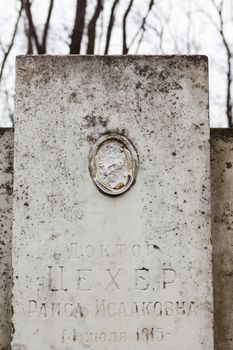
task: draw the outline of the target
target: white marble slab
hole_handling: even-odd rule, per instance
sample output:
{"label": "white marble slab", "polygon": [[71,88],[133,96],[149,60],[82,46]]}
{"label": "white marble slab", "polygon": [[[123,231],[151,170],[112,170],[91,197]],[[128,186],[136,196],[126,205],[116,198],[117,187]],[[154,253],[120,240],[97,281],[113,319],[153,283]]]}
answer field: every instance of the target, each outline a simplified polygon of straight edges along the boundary
{"label": "white marble slab", "polygon": [[[137,56],[111,57],[49,56],[23,57],[17,58],[17,82],[15,136],[15,162],[14,237],[13,255],[14,277],[13,321],[14,327],[13,350],[75,350],[79,349],[106,350],[152,349],[169,350],[213,350],[213,321],[210,208],[208,97],[207,60],[204,56]],[[111,144],[99,144],[106,133],[112,135]],[[112,146],[115,150],[113,156],[107,157]],[[106,188],[111,194],[103,194]]]}

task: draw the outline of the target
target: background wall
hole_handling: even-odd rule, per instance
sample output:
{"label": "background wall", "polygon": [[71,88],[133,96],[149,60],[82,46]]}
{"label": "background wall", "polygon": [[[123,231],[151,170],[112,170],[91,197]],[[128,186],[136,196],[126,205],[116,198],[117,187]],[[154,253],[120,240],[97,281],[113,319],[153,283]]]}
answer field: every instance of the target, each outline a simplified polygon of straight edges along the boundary
{"label": "background wall", "polygon": [[[233,279],[233,189],[233,130],[225,129],[211,129],[211,148],[212,212],[213,228],[212,232],[213,246],[213,260],[215,311],[215,350],[233,350],[233,307],[232,301]],[[11,251],[12,235],[11,231],[12,219],[12,176],[13,154],[13,129],[0,129],[0,171],[1,175],[0,190],[0,312],[0,350],[9,350],[11,325]]]}
{"label": "background wall", "polygon": [[223,130],[219,129],[215,130],[211,130],[211,161],[212,173],[211,177],[212,181],[212,220],[213,257],[215,316],[215,346],[216,350],[233,350],[233,305],[232,301],[233,281],[233,130],[227,129]]}
{"label": "background wall", "polygon": [[0,2],[0,126],[7,126],[12,125],[14,114],[14,59],[16,55],[21,54],[119,54],[208,54],[210,66],[210,119],[212,127],[227,126],[232,126],[232,81],[233,33],[233,0],[104,0],[8,0]]}
{"label": "background wall", "polygon": [[11,256],[12,234],[12,201],[13,197],[12,192],[13,168],[13,129],[4,129],[0,128],[0,206],[0,350],[9,350],[11,337],[11,278],[12,274],[11,265]]}

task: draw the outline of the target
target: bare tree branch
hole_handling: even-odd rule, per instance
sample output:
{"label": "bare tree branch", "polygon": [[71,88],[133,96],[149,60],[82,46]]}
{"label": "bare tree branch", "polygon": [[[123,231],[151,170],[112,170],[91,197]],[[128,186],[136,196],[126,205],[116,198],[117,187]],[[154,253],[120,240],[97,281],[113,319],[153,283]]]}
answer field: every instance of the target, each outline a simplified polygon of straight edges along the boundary
{"label": "bare tree branch", "polygon": [[105,21],[104,16],[104,11],[102,10],[100,14],[99,23],[100,23],[99,28],[99,32],[97,40],[96,51],[95,49],[95,54],[101,54],[101,46],[103,39],[105,33],[104,32]]}
{"label": "bare tree branch", "polygon": [[[163,49],[164,39],[164,28],[168,29],[169,31],[170,15],[170,11],[167,15],[167,16],[162,12],[158,5],[157,4],[156,11],[155,13],[152,9],[152,15],[153,13],[155,19],[153,21],[154,25],[148,22],[147,24],[147,28],[148,27],[154,31],[159,41],[159,46],[156,53],[165,54],[164,47]],[[175,39],[174,37],[174,42],[176,43]]]}
{"label": "bare tree branch", "polygon": [[133,3],[134,0],[130,0],[129,4],[127,8],[123,17],[123,54],[127,54],[129,49],[128,50],[127,43],[127,18],[129,14],[132,7]]}
{"label": "bare tree branch", "polygon": [[[224,25],[222,13],[223,9],[222,5],[219,9],[220,25],[220,34],[222,38],[223,44],[225,48],[227,57],[227,86],[226,107],[226,112],[228,120],[228,125],[229,127],[233,127],[233,118],[232,97],[231,93],[232,83],[232,61],[231,63],[232,57],[232,53],[230,47],[230,46],[227,41],[224,30]],[[223,0],[220,5],[222,4],[223,6]]]}
{"label": "bare tree branch", "polygon": [[70,50],[70,54],[80,54],[81,48],[81,44],[83,36],[84,29],[85,23],[85,16],[86,12],[87,0],[77,0],[76,11],[75,21],[72,34],[71,37]]}
{"label": "bare tree branch", "polygon": [[50,0],[50,3],[46,20],[43,32],[42,42],[40,43],[34,22],[31,10],[31,7],[32,3],[28,0],[21,0],[22,6],[25,11],[28,22],[28,31],[26,31],[26,32],[28,36],[28,45],[30,52],[32,49],[32,42],[30,41],[34,40],[36,48],[38,54],[45,54],[47,50],[46,45],[47,47],[47,40],[49,28],[50,21],[54,4],[54,0]]}
{"label": "bare tree branch", "polygon": [[187,21],[188,25],[187,30],[187,53],[190,54],[191,52],[191,42],[192,44],[191,35],[192,18],[191,6],[192,8],[191,0],[188,0],[188,9],[186,13],[187,17]]}
{"label": "bare tree branch", "polygon": [[21,5],[16,21],[13,32],[10,44],[9,45],[7,50],[5,51],[3,60],[1,65],[0,74],[0,82],[1,82],[5,65],[7,61],[7,59],[11,51],[14,44],[15,39],[17,32],[19,21],[21,17],[22,9],[23,8],[22,5]]}
{"label": "bare tree branch", "polygon": [[31,11],[31,4],[30,0],[21,0],[22,5],[24,9],[28,20],[29,30],[29,35],[34,39],[36,47],[38,53],[40,53],[40,46],[37,34],[34,23]]}
{"label": "bare tree branch", "polygon": [[112,6],[111,11],[108,27],[107,31],[106,40],[105,52],[103,53],[106,55],[108,54],[110,42],[113,28],[115,20],[115,12],[117,7],[119,3],[119,0],[115,0]]}
{"label": "bare tree branch", "polygon": [[44,53],[46,53],[47,35],[48,37],[49,26],[51,17],[54,4],[54,0],[50,0],[50,4],[49,6],[48,13],[44,28],[42,41],[41,50]]}
{"label": "bare tree branch", "polygon": [[138,51],[141,44],[142,43],[144,34],[146,29],[145,24],[146,26],[147,19],[151,11],[154,4],[154,0],[150,0],[150,1],[147,12],[146,13],[142,20],[142,22],[139,28],[135,34],[135,35],[132,40],[130,44],[128,49],[130,49],[134,43],[137,37],[140,33],[141,31],[141,33],[137,47],[136,52]]}
{"label": "bare tree branch", "polygon": [[27,17],[25,15],[24,24],[24,29],[25,35],[27,39],[27,53],[28,55],[33,54],[33,49],[32,36],[29,29]]}
{"label": "bare tree branch", "polygon": [[88,28],[88,41],[87,50],[87,54],[94,54],[95,47],[96,31],[96,24],[100,14],[103,8],[103,0],[97,0],[97,3],[94,14],[89,23]]}
{"label": "bare tree branch", "polygon": [[231,50],[230,44],[228,42],[225,33],[223,12],[224,4],[224,0],[220,1],[219,5],[214,1],[216,0],[211,0],[212,3],[218,15],[219,23],[219,25],[212,20],[211,16],[207,13],[203,11],[202,12],[208,17],[210,21],[216,28],[222,40],[222,42],[226,52],[227,64],[227,71],[226,104],[226,114],[228,122],[228,127],[233,127],[233,114],[232,93],[232,61],[233,53]]}

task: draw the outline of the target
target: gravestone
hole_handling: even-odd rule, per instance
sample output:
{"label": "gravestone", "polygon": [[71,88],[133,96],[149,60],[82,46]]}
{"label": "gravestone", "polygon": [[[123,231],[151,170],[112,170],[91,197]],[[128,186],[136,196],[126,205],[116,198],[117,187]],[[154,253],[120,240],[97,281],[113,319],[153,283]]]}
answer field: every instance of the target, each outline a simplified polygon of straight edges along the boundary
{"label": "gravestone", "polygon": [[232,301],[233,279],[233,236],[232,232],[233,216],[233,135],[232,129],[211,129],[211,167],[212,171],[211,175],[212,189],[212,209],[213,231],[213,262],[214,284],[214,293],[215,307],[214,320],[215,350],[233,350],[233,306]]}
{"label": "gravestone", "polygon": [[12,206],[13,198],[12,194],[13,184],[13,130],[6,128],[0,128],[0,206],[0,350],[7,350],[10,348],[11,336],[11,279],[12,275],[11,256],[12,232]]}
{"label": "gravestone", "polygon": [[152,349],[213,350],[213,317],[211,260],[209,150],[207,59],[202,56],[127,56],[119,57],[45,56],[25,57],[17,57],[15,141],[14,226],[13,265],[14,269],[13,316],[13,350],[85,349],[107,350]]}

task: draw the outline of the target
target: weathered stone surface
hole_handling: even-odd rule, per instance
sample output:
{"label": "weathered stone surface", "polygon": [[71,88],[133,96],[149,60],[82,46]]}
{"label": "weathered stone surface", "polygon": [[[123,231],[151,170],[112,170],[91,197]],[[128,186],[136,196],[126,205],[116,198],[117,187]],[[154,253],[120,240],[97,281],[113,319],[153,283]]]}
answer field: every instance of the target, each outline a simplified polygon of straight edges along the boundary
{"label": "weathered stone surface", "polygon": [[233,305],[232,301],[233,285],[233,130],[229,129],[212,129],[211,134],[211,146],[212,186],[212,205],[213,227],[213,251],[214,277],[215,321],[215,350],[233,350]]}
{"label": "weathered stone surface", "polygon": [[13,175],[12,169],[13,163],[13,129],[0,128],[0,180],[1,178],[0,187],[0,350],[10,350],[11,332],[11,273],[12,271],[11,262],[12,226],[12,193],[13,183],[12,185]]}
{"label": "weathered stone surface", "polygon": [[[176,350],[213,350],[212,288],[210,228],[209,141],[207,75],[207,61],[205,57],[129,57],[64,57],[40,56],[36,57],[18,57],[17,62],[17,91],[16,104],[14,234],[13,259],[14,269],[13,318],[14,328],[13,349],[44,350],[104,349],[113,350],[145,349]],[[138,166],[135,184],[123,194],[109,197],[98,190],[90,174],[90,158],[100,138],[107,133],[119,134],[127,138],[137,150]],[[126,186],[125,174],[130,173],[125,156],[119,157],[119,148],[113,155],[97,159],[97,165],[105,167],[98,175],[102,183],[114,189]]]}

